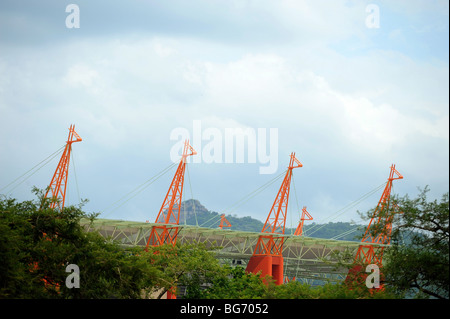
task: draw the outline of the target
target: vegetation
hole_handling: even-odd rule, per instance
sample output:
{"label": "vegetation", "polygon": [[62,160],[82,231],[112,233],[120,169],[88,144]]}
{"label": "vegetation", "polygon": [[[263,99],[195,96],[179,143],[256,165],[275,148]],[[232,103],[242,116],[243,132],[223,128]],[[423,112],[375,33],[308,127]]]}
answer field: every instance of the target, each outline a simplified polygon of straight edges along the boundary
{"label": "vegetation", "polygon": [[322,286],[313,286],[296,281],[292,281],[282,285],[275,285],[273,281],[270,277],[265,278],[265,282],[257,275],[245,272],[244,268],[240,267],[232,268],[224,265],[222,272],[218,273],[207,289],[203,289],[196,296],[187,295],[188,298],[192,297],[210,299],[388,299],[398,298],[397,296],[387,291],[378,291],[374,292],[366,288],[365,286],[350,290],[344,284],[328,283]]}
{"label": "vegetation", "polygon": [[[95,215],[84,213],[80,207],[68,206],[61,213],[48,208],[49,202],[42,197],[42,192],[36,191],[39,200],[19,202],[10,198],[0,197],[0,257],[2,261],[0,265],[0,298],[160,298],[169,290],[186,287],[186,298],[321,298],[340,298],[346,295],[338,285],[313,288],[295,282],[280,286],[275,286],[270,279],[266,277],[267,286],[258,275],[245,273],[244,269],[220,265],[210,250],[199,244],[153,247],[147,252],[141,248],[123,249],[118,244],[105,241],[100,235],[94,232],[86,232],[79,224],[81,218],[95,219]],[[66,271],[66,266],[74,263],[80,270],[80,288],[72,288],[66,285],[66,280],[71,273]]]}
{"label": "vegetation", "polygon": [[142,288],[145,293],[145,298],[162,298],[167,291],[175,293],[177,288],[181,287],[185,287],[190,297],[194,298],[198,298],[203,285],[214,280],[221,271],[221,267],[218,261],[204,245],[200,244],[190,244],[180,245],[178,244],[174,246],[166,245],[155,247],[150,247],[148,252],[145,253],[147,261],[156,271],[156,278],[150,285]]}
{"label": "vegetation", "polygon": [[[43,199],[42,192],[36,191],[39,200],[21,202],[8,198],[0,198],[0,274],[0,298],[161,298],[166,291],[178,285],[187,286],[192,293],[200,287],[200,283],[209,281],[210,276],[220,271],[219,263],[206,248],[200,245],[166,246],[151,249],[147,252],[140,247],[123,250],[118,244],[108,242],[96,232],[86,232],[80,224],[80,218],[94,219],[95,215],[84,213],[80,207],[68,206],[61,212],[48,208],[49,201]],[[80,271],[80,288],[71,288],[66,285],[66,280],[70,274],[65,268],[71,264],[77,265]]]}
{"label": "vegetation", "polygon": [[[415,199],[410,199],[408,195],[401,197],[395,196],[390,203],[399,208],[392,218],[391,247],[384,249],[382,273],[382,284],[398,295],[408,298],[428,298],[449,299],[449,193],[443,195],[440,202],[427,200],[428,187],[424,188]],[[375,223],[369,231],[374,236],[390,229],[384,225],[392,214],[392,210],[385,210],[378,213],[383,217],[380,223]],[[368,211],[363,217],[367,219],[371,218],[373,211]]]}
{"label": "vegetation", "polygon": [[[318,224],[313,222],[311,223],[305,223],[303,230],[305,235],[318,238],[331,238],[349,231],[349,234],[339,237],[339,240],[358,241],[358,235],[364,231],[363,227],[347,222],[330,222],[326,224]],[[181,211],[180,223],[185,223],[188,225],[196,225],[213,228],[218,228],[220,223],[220,214],[214,211],[210,211],[201,204],[198,200],[192,199],[182,202]],[[231,223],[233,230],[256,232],[260,232],[264,225],[262,221],[253,218],[249,216],[241,217],[234,215],[226,215],[227,220]],[[295,228],[286,228],[286,234],[292,234],[295,232]],[[354,232],[350,232],[352,230],[356,230]]]}
{"label": "vegetation", "polygon": [[[182,202],[181,211],[180,223],[185,223],[188,225],[198,225],[203,227],[218,228],[220,223],[220,214],[216,212],[207,210],[198,200],[190,199]],[[226,217],[229,222],[233,225],[232,229],[241,231],[260,232],[264,224],[259,220],[252,218],[249,216],[240,218],[236,216],[227,215]]]}
{"label": "vegetation", "polygon": [[[13,199],[3,198],[0,202],[0,278],[0,298],[139,298],[141,287],[150,285],[156,280],[157,272],[141,257],[133,251],[123,251],[116,245],[108,243],[97,233],[87,233],[80,225],[79,220],[84,217],[94,218],[83,213],[80,207],[67,207],[61,213],[48,208],[48,201],[42,201],[42,196],[39,201],[31,201],[19,202]],[[81,271],[81,285],[83,289],[69,288],[64,284],[69,274],[66,270],[68,264],[76,264]]]}
{"label": "vegetation", "polygon": [[365,230],[365,227],[361,225],[356,225],[352,223],[346,222],[330,222],[326,224],[319,224],[313,223],[309,224],[305,224],[303,229],[305,236],[330,239],[339,236],[338,240],[353,241],[360,241],[359,235]]}
{"label": "vegetation", "polygon": [[440,202],[427,200],[428,187],[425,187],[415,199],[411,199],[407,196],[395,199],[402,212],[394,226],[392,247],[386,253],[387,262],[384,268],[384,272],[386,276],[386,283],[395,289],[397,293],[403,293],[410,296],[421,297],[430,297],[444,299],[449,299],[449,196],[448,192],[442,196]]}
{"label": "vegetation", "polygon": [[[18,202],[12,198],[0,197],[0,291],[0,298],[161,298],[168,291],[178,289],[177,294],[181,296],[180,289],[185,288],[184,298],[229,299],[275,298],[279,299],[340,298],[403,298],[406,294],[421,298],[428,296],[436,298],[448,298],[448,217],[449,211],[448,194],[444,195],[441,201],[426,202],[426,188],[417,199],[411,200],[407,196],[396,199],[404,213],[395,224],[393,247],[385,251],[387,263],[383,268],[385,289],[373,291],[363,284],[349,288],[344,284],[326,284],[314,287],[294,281],[276,287],[270,278],[261,279],[258,274],[249,274],[241,267],[234,268],[219,264],[212,251],[200,244],[155,247],[145,251],[140,247],[125,249],[114,243],[108,242],[96,232],[87,232],[80,225],[80,218],[95,219],[95,214],[87,214],[82,211],[82,204],[78,207],[69,206],[60,213],[48,208],[48,203],[37,190],[38,200]],[[65,284],[70,274],[65,268],[71,264],[77,265],[80,270],[80,288],[71,288]],[[411,243],[403,246],[402,237],[406,230]]]}

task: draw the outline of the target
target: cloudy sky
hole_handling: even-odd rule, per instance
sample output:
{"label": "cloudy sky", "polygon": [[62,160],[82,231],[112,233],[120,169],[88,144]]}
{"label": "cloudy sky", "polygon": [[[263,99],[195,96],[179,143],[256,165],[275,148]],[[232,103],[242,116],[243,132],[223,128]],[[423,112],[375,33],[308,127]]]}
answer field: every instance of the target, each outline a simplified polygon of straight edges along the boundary
{"label": "cloudy sky", "polygon": [[[449,178],[449,1],[425,0],[356,1],[348,0],[215,0],[42,1],[2,0],[0,6],[0,189],[21,200],[33,198],[31,186],[46,188],[59,160],[54,159],[16,187],[3,188],[63,146],[71,123],[84,141],[74,144],[69,181],[68,204],[76,204],[79,197],[90,199],[85,211],[102,213],[101,217],[140,221],[154,221],[175,172],[174,168],[124,203],[117,201],[168,167],[182,137],[176,133],[187,132],[198,154],[196,161],[189,163],[183,199],[196,198],[210,210],[265,220],[281,183],[280,179],[240,206],[230,210],[234,204],[283,172],[288,165],[290,152],[295,152],[304,167],[295,169],[287,226],[296,227],[300,208],[306,206],[316,222],[360,220],[356,210],[364,211],[376,205],[382,190],[376,192],[360,204],[346,211],[341,210],[386,182],[392,163],[405,178],[394,183],[394,194],[416,196],[419,187],[430,186],[430,197],[438,198],[448,190]],[[226,134],[230,129],[256,133],[256,148],[246,146],[240,150],[225,145]],[[226,163],[225,158],[240,151],[245,155],[244,162]],[[79,28],[74,27],[77,11],[65,10],[69,4],[76,4],[79,10]],[[262,175],[260,168],[268,166],[268,154],[273,168]],[[222,161],[211,161],[211,145],[216,157],[222,154]]]}

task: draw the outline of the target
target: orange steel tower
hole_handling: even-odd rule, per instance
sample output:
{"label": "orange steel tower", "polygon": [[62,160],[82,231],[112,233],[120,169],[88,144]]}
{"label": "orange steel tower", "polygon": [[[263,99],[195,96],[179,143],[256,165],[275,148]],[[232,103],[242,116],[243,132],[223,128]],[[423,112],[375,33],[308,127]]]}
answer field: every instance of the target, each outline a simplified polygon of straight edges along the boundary
{"label": "orange steel tower", "polygon": [[159,246],[167,243],[175,245],[177,240],[178,228],[170,225],[178,225],[179,223],[181,205],[184,181],[184,176],[186,165],[186,161],[187,157],[197,154],[195,150],[189,145],[189,141],[186,139],[184,146],[182,157],[165,198],[157,216],[155,223],[162,224],[157,226],[153,226],[147,243],[146,248],[150,246]]}
{"label": "orange steel tower", "polygon": [[[63,209],[65,204],[66,188],[67,190],[68,173],[70,158],[73,143],[82,141],[81,137],[75,132],[75,126],[71,125],[69,129],[69,133],[65,148],[59,162],[48,188],[44,196],[44,198],[52,197],[48,208],[57,209],[60,213]],[[53,287],[57,290],[59,290],[59,284],[54,282],[48,277],[44,277],[43,280],[45,287]],[[31,271],[39,269],[38,262],[33,262]],[[49,240],[46,233],[42,233]]]}
{"label": "orange steel tower", "polygon": [[227,219],[225,218],[225,214],[222,214],[221,217],[221,221],[219,227],[221,229],[223,229],[223,227],[231,227],[231,225]]}
{"label": "orange steel tower", "polygon": [[392,223],[395,213],[400,213],[397,206],[391,202],[390,198],[393,181],[399,179],[403,179],[403,176],[395,169],[395,165],[391,165],[389,178],[382,195],[373,214],[354,259],[355,266],[349,271],[345,282],[349,282],[355,280],[363,275],[363,265],[376,264],[381,270],[383,254],[385,246],[375,247],[372,245],[363,245],[365,243],[390,245],[392,227]]}
{"label": "orange steel tower", "polygon": [[[302,236],[304,221],[307,220],[313,220],[313,217],[307,212],[306,207],[303,207],[300,222],[294,234],[296,236]],[[306,216],[308,217],[305,217]]]}
{"label": "orange steel tower", "polygon": [[75,126],[71,125],[69,129],[69,133],[65,148],[59,162],[51,181],[49,186],[44,197],[47,198],[50,196],[52,200],[49,206],[50,208],[57,209],[60,211],[64,208],[67,185],[69,164],[72,147],[72,143],[78,142],[82,141],[81,137],[75,132]]}
{"label": "orange steel tower", "polygon": [[293,169],[303,166],[295,156],[295,153],[291,153],[289,165],[285,176],[262,230],[263,235],[259,236],[256,246],[247,266],[246,271],[252,273],[260,273],[263,278],[267,275],[272,276],[278,286],[283,283],[283,261],[282,252],[284,241],[285,226],[289,195],[291,178]]}
{"label": "orange steel tower", "polygon": [[[155,223],[161,224],[160,225],[152,227],[151,232],[145,248],[147,252],[149,246],[157,247],[166,244],[170,244],[174,246],[176,244],[178,232],[178,227],[171,225],[179,225],[180,212],[182,199],[184,180],[184,176],[186,165],[186,161],[187,157],[198,154],[189,144],[190,141],[186,140],[184,146],[182,157],[175,173],[168,191],[155,221]],[[175,287],[172,287],[167,293],[167,299],[176,299],[175,291]]]}

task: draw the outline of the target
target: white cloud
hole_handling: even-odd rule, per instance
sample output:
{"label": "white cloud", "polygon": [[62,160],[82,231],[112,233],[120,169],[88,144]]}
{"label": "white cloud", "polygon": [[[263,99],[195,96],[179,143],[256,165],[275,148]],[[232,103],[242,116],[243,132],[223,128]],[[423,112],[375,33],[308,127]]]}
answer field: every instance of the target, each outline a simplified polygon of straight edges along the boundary
{"label": "white cloud", "polygon": [[[305,198],[324,200],[321,213],[340,204],[342,191],[337,181],[347,181],[346,173],[355,169],[355,186],[348,182],[348,194],[362,189],[356,183],[376,185],[385,178],[373,167],[386,167],[393,161],[402,163],[410,182],[409,190],[430,183],[429,176],[439,184],[448,177],[416,167],[411,158],[425,167],[443,171],[448,162],[448,62],[419,60],[405,52],[378,47],[365,26],[365,3],[348,1],[287,1],[250,1],[220,2],[219,7],[203,2],[177,2],[180,6],[169,11],[170,4],[162,3],[159,31],[146,27],[129,26],[136,31],[125,35],[92,30],[92,37],[63,39],[49,46],[31,46],[25,50],[16,46],[6,47],[0,54],[0,131],[9,138],[0,142],[3,148],[31,161],[33,155],[10,145],[25,145],[28,141],[26,132],[8,135],[17,123],[31,131],[38,132],[40,137],[51,136],[47,143],[58,145],[63,138],[55,135],[74,121],[83,140],[85,170],[103,172],[94,179],[99,183],[87,197],[95,198],[97,189],[109,189],[113,174],[120,176],[122,185],[139,185],[145,178],[141,176],[169,164],[170,132],[177,127],[191,128],[193,120],[201,120],[204,128],[213,127],[223,131],[226,127],[258,128],[278,127],[280,171],[290,151],[297,151],[305,165],[301,176],[310,177],[302,189]],[[248,190],[256,189],[257,164],[254,171],[228,166],[195,167],[202,187],[194,193],[200,198],[226,206],[220,194],[231,194],[239,199],[239,190],[234,190],[236,183]],[[395,29],[383,31],[386,37],[408,39],[403,25]],[[255,202],[254,213],[263,220],[268,210],[260,210]],[[219,178],[225,179],[212,188],[210,174]],[[88,27],[82,15],[87,7],[81,7],[81,29]],[[391,7],[383,3],[381,14]],[[409,9],[415,14],[418,1]],[[145,174],[137,163],[145,163]],[[90,160],[95,162],[96,168],[89,168]],[[193,25],[185,26],[181,22],[192,21]],[[14,165],[2,159],[3,166]],[[435,150],[439,156],[429,155]]]}
{"label": "white cloud", "polygon": [[77,87],[80,86],[86,87],[88,89],[93,86],[95,80],[98,76],[98,72],[94,70],[83,64],[77,64],[72,66],[68,69],[67,74],[64,76],[63,81],[67,82],[69,85]]}

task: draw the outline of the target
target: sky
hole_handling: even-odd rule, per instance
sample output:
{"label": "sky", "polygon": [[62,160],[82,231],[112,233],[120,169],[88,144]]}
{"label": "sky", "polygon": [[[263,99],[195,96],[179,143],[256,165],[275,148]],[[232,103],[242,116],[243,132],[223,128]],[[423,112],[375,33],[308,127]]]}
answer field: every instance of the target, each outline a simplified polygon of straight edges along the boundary
{"label": "sky", "polygon": [[[84,141],[73,144],[66,205],[77,204],[80,198],[89,199],[84,211],[101,213],[101,218],[154,222],[175,172],[175,167],[157,179],[151,179],[180,159],[179,147],[187,137],[197,152],[189,161],[185,175],[183,199],[196,198],[209,210],[241,217],[248,216],[265,221],[281,184],[280,177],[252,198],[245,197],[285,172],[292,151],[304,167],[294,168],[286,226],[296,227],[302,207],[306,206],[316,223],[335,221],[360,221],[357,211],[364,212],[376,206],[393,163],[404,178],[394,181],[393,194],[413,197],[428,184],[430,200],[449,191],[449,1],[425,0],[356,1],[346,0],[249,0],[85,1],[18,1],[2,0],[0,4],[0,183],[0,192],[20,200],[33,199],[32,187],[47,188],[58,162],[57,156],[26,179],[10,183],[37,165],[64,145],[71,123]],[[154,182],[137,192],[136,188],[149,180]],[[238,138],[244,138],[245,144],[238,144]]]}

